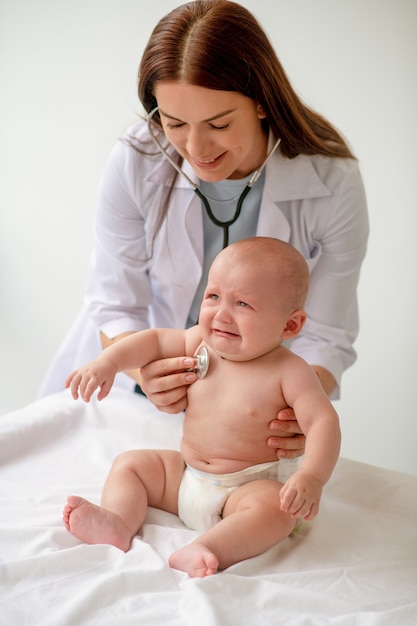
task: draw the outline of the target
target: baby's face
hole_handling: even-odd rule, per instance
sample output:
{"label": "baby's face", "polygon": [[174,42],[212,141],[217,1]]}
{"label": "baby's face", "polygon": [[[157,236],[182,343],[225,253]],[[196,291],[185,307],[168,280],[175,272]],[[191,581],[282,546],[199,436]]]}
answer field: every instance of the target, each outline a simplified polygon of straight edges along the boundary
{"label": "baby's face", "polygon": [[231,360],[242,361],[255,358],[270,351],[278,346],[282,340],[290,313],[287,305],[275,284],[273,290],[267,271],[262,271],[247,264],[240,265],[224,260],[216,259],[211,268],[206,289],[200,311],[199,323],[204,341],[223,357]]}

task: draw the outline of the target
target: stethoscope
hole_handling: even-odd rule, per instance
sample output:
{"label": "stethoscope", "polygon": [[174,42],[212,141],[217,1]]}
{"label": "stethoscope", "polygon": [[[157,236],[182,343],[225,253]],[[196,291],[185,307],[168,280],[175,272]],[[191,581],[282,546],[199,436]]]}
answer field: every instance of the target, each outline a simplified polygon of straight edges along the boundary
{"label": "stethoscope", "polygon": [[148,115],[147,122],[149,133],[153,141],[157,147],[177,172],[184,177],[202,201],[208,216],[215,225],[223,229],[223,248],[227,247],[229,243],[229,228],[236,222],[240,215],[243,203],[249,192],[260,176],[267,163],[280,144],[281,139],[278,139],[273,147],[267,155],[261,166],[253,173],[245,187],[238,198],[234,215],[231,219],[224,221],[219,220],[214,214],[211,208],[209,200],[216,202],[215,200],[204,195],[200,189],[174,160],[167,151],[153,132],[152,121],[154,114],[159,110],[156,106]]}

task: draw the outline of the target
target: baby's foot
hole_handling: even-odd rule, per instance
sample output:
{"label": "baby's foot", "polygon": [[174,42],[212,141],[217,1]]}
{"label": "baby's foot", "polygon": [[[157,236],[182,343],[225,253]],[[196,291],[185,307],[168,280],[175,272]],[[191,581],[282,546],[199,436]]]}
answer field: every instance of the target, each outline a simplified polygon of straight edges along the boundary
{"label": "baby's foot", "polygon": [[215,554],[208,549],[205,545],[194,542],[174,553],[170,556],[169,561],[170,567],[186,572],[191,577],[196,577],[200,578],[215,574],[218,570],[219,562]]}
{"label": "baby's foot", "polygon": [[88,544],[110,544],[124,551],[128,551],[131,541],[131,533],[120,517],[114,513],[91,503],[83,498],[76,496],[69,496],[63,511],[63,521],[65,526],[74,536]]}

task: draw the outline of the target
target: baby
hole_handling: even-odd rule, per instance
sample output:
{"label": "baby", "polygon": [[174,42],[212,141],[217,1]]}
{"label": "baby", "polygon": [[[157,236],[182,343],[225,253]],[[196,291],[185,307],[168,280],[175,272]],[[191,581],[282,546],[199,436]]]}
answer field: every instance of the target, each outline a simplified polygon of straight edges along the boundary
{"label": "baby", "polygon": [[[280,343],[299,334],[306,318],[303,308],[309,285],[309,272],[304,259],[292,246],[274,238],[254,237],[231,244],[219,253],[211,267],[197,325],[187,330],[167,329],[150,329],[130,335],[104,350],[98,358],[72,373],[66,383],[75,399],[80,395],[87,403],[97,388],[99,401],[108,395],[117,372],[141,367],[154,360],[186,354],[193,357],[199,349],[200,379],[189,387],[181,450],[136,450],[123,453],[115,459],[103,489],[100,507],[78,496],[69,496],[63,514],[64,524],[75,536],[87,543],[108,543],[126,551],[145,519],[148,507],[155,507],[178,515],[187,526],[203,533],[170,556],[169,565],[194,577],[204,577],[265,551],[287,537],[293,530],[297,519],[311,520],[317,514],[323,487],[333,471],[340,449],[340,433],[338,416],[309,365]],[[298,469],[284,484],[280,482],[275,452],[267,444],[270,423],[281,408],[291,406],[306,437],[305,454]]]}

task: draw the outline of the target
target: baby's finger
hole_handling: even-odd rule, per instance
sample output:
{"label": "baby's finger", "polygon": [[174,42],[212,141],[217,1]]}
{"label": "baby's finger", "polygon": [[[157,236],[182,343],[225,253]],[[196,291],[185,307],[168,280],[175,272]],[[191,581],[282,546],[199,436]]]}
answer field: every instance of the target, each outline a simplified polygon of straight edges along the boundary
{"label": "baby's finger", "polygon": [[65,388],[69,388],[70,386],[70,384],[75,374],[75,371],[69,375],[65,381],[64,386]]}
{"label": "baby's finger", "polygon": [[91,378],[88,374],[84,373],[80,373],[78,381],[78,390],[81,397],[84,401],[88,401],[87,399],[86,390],[87,392],[87,387]]}
{"label": "baby's finger", "polygon": [[306,515],[308,515],[310,511],[310,505],[307,501],[303,500],[300,505],[300,503],[299,502],[295,503],[295,501],[289,512],[293,518],[302,518],[304,519]]}
{"label": "baby's finger", "polygon": [[308,521],[312,520],[318,513],[319,509],[319,505],[318,503],[314,503],[311,507],[309,512],[304,516],[304,519]]}
{"label": "baby's finger", "polygon": [[109,393],[111,389],[113,381],[109,380],[106,380],[101,384],[99,393],[98,394],[96,399],[101,400],[105,398]]}
{"label": "baby's finger", "polygon": [[80,393],[82,397],[85,402],[89,402],[95,390],[99,387],[99,383],[97,377],[85,377],[81,383],[80,388]]}
{"label": "baby's finger", "polygon": [[288,513],[294,517],[300,517],[308,513],[310,509],[305,507],[307,502],[305,496],[301,494],[293,489],[290,489],[290,497],[284,497],[285,508],[281,507],[284,511]]}
{"label": "baby's finger", "polygon": [[289,512],[294,519],[301,519],[310,520],[314,518],[317,514],[318,510],[318,504],[314,503],[309,499],[304,499],[300,505],[294,501],[293,505]]}
{"label": "baby's finger", "polygon": [[70,382],[69,381],[69,386],[73,399],[77,400],[79,397],[78,388],[79,390],[79,385],[81,380],[81,376],[79,373],[75,372],[72,376]]}
{"label": "baby's finger", "polygon": [[294,499],[296,496],[296,492],[294,489],[290,488],[288,483],[281,488],[280,493],[280,506],[282,511],[289,513],[291,509]]}
{"label": "baby's finger", "polygon": [[77,372],[75,371],[73,371],[67,378],[65,381],[64,386],[64,388],[69,389],[70,389],[72,396],[73,394],[73,392],[71,387],[72,383],[73,380]]}

